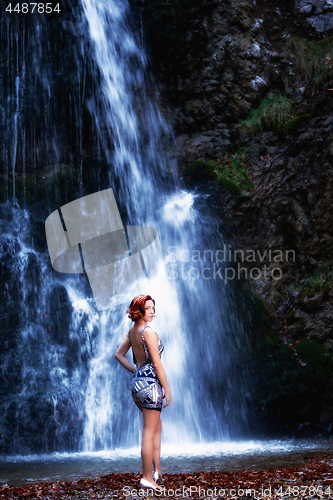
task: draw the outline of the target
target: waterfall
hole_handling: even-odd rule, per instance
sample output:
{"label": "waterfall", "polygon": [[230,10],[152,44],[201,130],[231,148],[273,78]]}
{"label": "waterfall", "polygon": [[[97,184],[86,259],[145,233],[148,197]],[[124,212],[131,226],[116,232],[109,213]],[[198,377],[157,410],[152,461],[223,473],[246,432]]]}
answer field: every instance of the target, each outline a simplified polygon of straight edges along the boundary
{"label": "waterfall", "polygon": [[[162,137],[171,133],[150,95],[146,82],[146,56],[130,29],[128,19],[128,2],[121,0],[82,0],[94,58],[101,80],[103,107],[94,117],[101,130],[105,122],[113,139],[114,150],[109,159],[121,181],[115,194],[119,204],[125,207],[131,225],[143,224],[155,228],[159,232],[168,275],[161,274],[143,283],[136,293],[150,293],[156,300],[156,319],[153,326],[165,342],[166,348],[163,360],[170,383],[173,398],[172,405],[163,414],[166,441],[177,443],[210,440],[222,440],[238,434],[244,426],[246,415],[240,374],[235,373],[234,358],[244,333],[218,271],[220,266],[215,253],[225,244],[218,233],[216,221],[202,217],[195,207],[196,201],[193,194],[171,188],[165,174],[170,165],[163,156]],[[125,315],[126,306],[102,315],[98,351],[91,363],[86,402],[87,419],[84,436],[85,449],[107,449],[119,446],[129,446],[139,442],[140,429],[139,414],[135,418],[128,390],[130,375],[114,363],[113,354],[131,325]]]}
{"label": "waterfall", "polygon": [[[50,452],[60,449],[70,450],[77,447],[82,433],[84,418],[84,391],[88,360],[91,354],[91,342],[94,335],[98,316],[88,302],[80,303],[80,284],[73,278],[66,281],[66,287],[59,281],[55,281],[46,256],[36,251],[32,243],[33,230],[29,212],[9,201],[1,206],[0,260],[3,267],[2,276],[4,284],[2,298],[1,318],[3,327],[1,341],[2,413],[0,446],[6,449],[9,440],[12,452],[28,453],[40,449]],[[40,441],[34,444],[37,433]]]}
{"label": "waterfall", "polygon": [[52,268],[46,245],[44,223],[48,216],[62,206],[85,195],[112,188],[124,226],[146,226],[157,230],[164,258],[164,266],[152,277],[143,280],[133,294],[150,293],[156,301],[156,317],[152,325],[164,342],[163,362],[172,394],[172,403],[162,414],[164,444],[222,441],[243,436],[248,428],[241,357],[246,335],[237,313],[231,285],[225,283],[220,255],[225,243],[220,233],[218,217],[209,209],[207,196],[182,190],[176,182],[176,166],[163,151],[173,143],[172,133],[158,107],[153,84],[149,79],[145,52],[131,28],[129,3],[125,0],[81,0],[73,14],[68,11],[48,24],[37,16],[20,18],[16,27],[14,17],[1,17],[2,36],[8,38],[7,55],[0,62],[3,77],[0,81],[2,98],[0,129],[3,137],[0,153],[4,177],[1,206],[0,267],[3,296],[0,313],[3,328],[0,346],[1,384],[0,391],[0,447],[7,453],[22,453],[87,450],[92,451],[138,446],[141,433],[141,418],[131,398],[129,389],[131,377],[114,359],[116,349],[132,324],[126,315],[127,303],[98,313],[86,276],[59,274]]}

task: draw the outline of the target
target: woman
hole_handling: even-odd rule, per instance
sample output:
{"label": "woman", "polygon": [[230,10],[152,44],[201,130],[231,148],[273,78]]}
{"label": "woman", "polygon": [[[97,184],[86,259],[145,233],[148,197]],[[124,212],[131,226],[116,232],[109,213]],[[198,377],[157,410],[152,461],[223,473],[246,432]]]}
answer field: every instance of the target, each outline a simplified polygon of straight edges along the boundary
{"label": "woman", "polygon": [[[160,418],[164,397],[166,401],[165,408],[171,403],[171,395],[164,369],[161,362],[160,357],[164,347],[158,336],[148,323],[152,321],[155,313],[155,302],[150,295],[137,295],[132,301],[127,312],[134,323],[115,354],[115,358],[129,371],[134,373],[131,386],[131,390],[134,401],[143,414],[143,428],[141,453],[143,468],[143,477],[140,482],[141,487],[155,489],[163,483],[160,468],[161,430],[162,426]],[[131,346],[133,353],[133,361],[136,365],[136,369],[125,356]],[[154,465],[154,477],[152,473],[152,465]]]}

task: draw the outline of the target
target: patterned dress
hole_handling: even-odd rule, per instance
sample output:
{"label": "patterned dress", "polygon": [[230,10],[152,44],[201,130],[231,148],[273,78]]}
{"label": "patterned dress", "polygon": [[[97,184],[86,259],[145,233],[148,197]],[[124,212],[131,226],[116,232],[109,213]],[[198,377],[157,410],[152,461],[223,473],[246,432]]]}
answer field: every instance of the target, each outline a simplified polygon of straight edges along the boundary
{"label": "patterned dress", "polygon": [[[141,332],[146,358],[139,368],[133,352],[133,360],[136,366],[136,370],[133,376],[131,386],[131,391],[135,404],[140,408],[146,408],[161,411],[163,403],[163,390],[160,382],[155,372],[149,353],[143,332],[147,326],[145,326]],[[163,342],[159,338],[157,344],[160,357],[164,349]],[[130,331],[128,335],[130,336]]]}

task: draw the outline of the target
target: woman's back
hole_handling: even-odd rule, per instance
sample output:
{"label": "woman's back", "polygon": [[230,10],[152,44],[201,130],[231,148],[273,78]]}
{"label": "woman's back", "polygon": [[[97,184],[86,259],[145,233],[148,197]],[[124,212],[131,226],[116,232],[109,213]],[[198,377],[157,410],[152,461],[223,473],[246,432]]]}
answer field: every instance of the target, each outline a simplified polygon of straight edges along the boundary
{"label": "woman's back", "polygon": [[129,332],[134,358],[138,367],[146,360],[146,355],[142,338],[141,334],[142,330],[142,328],[135,325],[133,325],[130,330]]}
{"label": "woman's back", "polygon": [[[149,328],[151,333],[154,333],[150,326],[146,326],[141,329],[141,327],[138,328],[136,324],[129,330],[129,336],[132,347],[133,355],[133,360],[139,369],[141,365],[143,365],[146,360],[150,360],[151,363],[150,355],[144,335],[146,328]],[[164,347],[156,332],[155,334],[156,342],[160,357]]]}

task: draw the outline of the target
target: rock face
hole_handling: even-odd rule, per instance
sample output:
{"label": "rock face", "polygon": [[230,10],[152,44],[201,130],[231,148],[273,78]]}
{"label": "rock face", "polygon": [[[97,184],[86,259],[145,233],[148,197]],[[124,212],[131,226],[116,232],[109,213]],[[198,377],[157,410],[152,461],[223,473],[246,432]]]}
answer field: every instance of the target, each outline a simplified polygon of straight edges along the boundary
{"label": "rock face", "polygon": [[215,2],[214,8],[202,13],[203,17],[199,27],[188,33],[184,41],[184,52],[179,55],[176,75],[170,82],[166,75],[166,81],[173,86],[172,94],[176,96],[175,104],[177,111],[176,128],[181,132],[216,130],[216,142],[226,141],[225,132],[226,125],[245,117],[254,101],[261,98],[280,76],[281,57],[274,49],[266,33],[264,19],[267,13],[258,8],[253,1],[235,1],[233,2]]}
{"label": "rock face", "polygon": [[333,2],[330,0],[296,0],[295,5],[295,10],[296,14],[300,16],[303,21],[303,23],[316,33],[320,35],[327,33],[333,29],[333,20],[332,16],[333,8]]}
{"label": "rock face", "polygon": [[315,296],[308,298],[306,297],[296,303],[288,319],[288,332],[297,334],[301,327],[303,333],[311,338],[314,338],[325,343],[327,349],[332,351],[333,345],[333,300],[332,293],[327,294],[318,292]]}
{"label": "rock face", "polygon": [[[271,312],[277,311],[285,299],[286,293],[299,285],[306,278],[320,271],[326,263],[332,259],[333,231],[333,178],[332,155],[333,125],[333,103],[326,91],[323,93],[321,105],[317,103],[318,117],[314,117],[305,127],[299,130],[299,134],[284,152],[273,156],[262,157],[252,161],[253,190],[250,195],[237,197],[226,193],[218,197],[222,211],[223,231],[234,249],[240,250],[238,259],[245,270],[242,274],[245,285],[264,298]],[[331,321],[332,296],[327,294],[304,299],[300,305],[302,312],[299,317],[306,320],[307,326],[301,331],[324,342],[331,348],[333,336]]]}
{"label": "rock face", "polygon": [[210,2],[205,2],[188,14],[192,19],[190,29],[184,33],[172,59],[163,62],[163,54],[157,54],[162,61],[158,67],[163,69],[157,73],[164,107],[179,136],[178,156],[185,161],[192,161],[204,155],[217,157],[232,145],[238,137],[234,124],[245,118],[252,106],[256,106],[269,91],[287,93],[295,99],[302,98],[301,93],[306,91],[306,86],[294,66],[295,54],[290,45],[290,37],[318,39],[329,35],[333,29],[333,9],[331,0],[296,1],[236,0],[222,1],[217,0]]}

